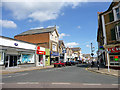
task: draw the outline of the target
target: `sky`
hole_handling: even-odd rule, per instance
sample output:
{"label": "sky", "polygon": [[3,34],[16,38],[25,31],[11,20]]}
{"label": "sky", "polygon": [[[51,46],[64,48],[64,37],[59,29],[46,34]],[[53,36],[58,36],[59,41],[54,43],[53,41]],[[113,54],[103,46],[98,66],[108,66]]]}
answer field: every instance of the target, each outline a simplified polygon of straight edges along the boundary
{"label": "sky", "polygon": [[2,27],[2,36],[13,38],[14,38],[14,36],[23,32],[29,30],[36,28],[44,28],[51,27],[56,25],[57,27],[60,38],[60,40],[63,40],[67,48],[68,47],[80,47],[82,51],[82,53],[90,53],[90,44],[93,43],[93,45],[95,48],[95,52],[96,52],[98,47],[97,44],[97,37],[98,19],[97,12],[103,12],[107,10],[111,3],[112,2],[2,2],[1,8],[2,10],[2,17],[0,20],[0,27]]}

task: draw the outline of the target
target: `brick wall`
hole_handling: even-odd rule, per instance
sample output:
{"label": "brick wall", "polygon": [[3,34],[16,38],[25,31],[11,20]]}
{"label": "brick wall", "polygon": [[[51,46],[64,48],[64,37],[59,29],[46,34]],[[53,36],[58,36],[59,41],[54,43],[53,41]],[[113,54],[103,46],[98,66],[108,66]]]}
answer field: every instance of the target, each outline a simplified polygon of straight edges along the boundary
{"label": "brick wall", "polygon": [[13,38],[20,40],[32,43],[37,44],[39,44],[39,46],[47,48],[49,48],[49,33],[43,33],[41,34],[36,34],[30,35],[16,36]]}

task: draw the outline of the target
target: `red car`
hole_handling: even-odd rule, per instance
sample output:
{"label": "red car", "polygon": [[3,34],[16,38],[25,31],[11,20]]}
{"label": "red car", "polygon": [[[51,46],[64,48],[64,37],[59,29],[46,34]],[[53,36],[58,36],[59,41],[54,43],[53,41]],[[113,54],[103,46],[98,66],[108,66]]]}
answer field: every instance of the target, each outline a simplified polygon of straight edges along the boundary
{"label": "red car", "polygon": [[59,67],[64,66],[65,68],[65,62],[61,61],[59,62],[54,63],[54,67]]}

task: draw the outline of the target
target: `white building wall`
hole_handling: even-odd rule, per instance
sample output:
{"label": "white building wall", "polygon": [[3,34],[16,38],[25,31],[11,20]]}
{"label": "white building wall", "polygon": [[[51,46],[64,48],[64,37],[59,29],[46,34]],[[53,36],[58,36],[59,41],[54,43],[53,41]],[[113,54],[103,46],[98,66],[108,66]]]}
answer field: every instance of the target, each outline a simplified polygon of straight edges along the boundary
{"label": "white building wall", "polygon": [[50,40],[51,40],[58,43],[59,39],[59,36],[58,38],[57,34],[55,30],[54,32],[50,34]]}
{"label": "white building wall", "polygon": [[[20,41],[9,39],[2,37],[0,37],[0,45],[3,46],[13,47],[25,49],[35,50],[36,49],[36,45],[31,44]],[[17,46],[15,46],[15,43],[19,45]]]}

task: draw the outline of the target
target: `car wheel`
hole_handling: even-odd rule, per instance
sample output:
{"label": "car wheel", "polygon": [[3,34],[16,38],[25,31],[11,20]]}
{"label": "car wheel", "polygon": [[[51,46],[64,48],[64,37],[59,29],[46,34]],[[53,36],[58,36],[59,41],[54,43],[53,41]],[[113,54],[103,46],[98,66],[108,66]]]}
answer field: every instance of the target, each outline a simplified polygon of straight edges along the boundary
{"label": "car wheel", "polygon": [[56,65],[53,66],[56,67]]}

